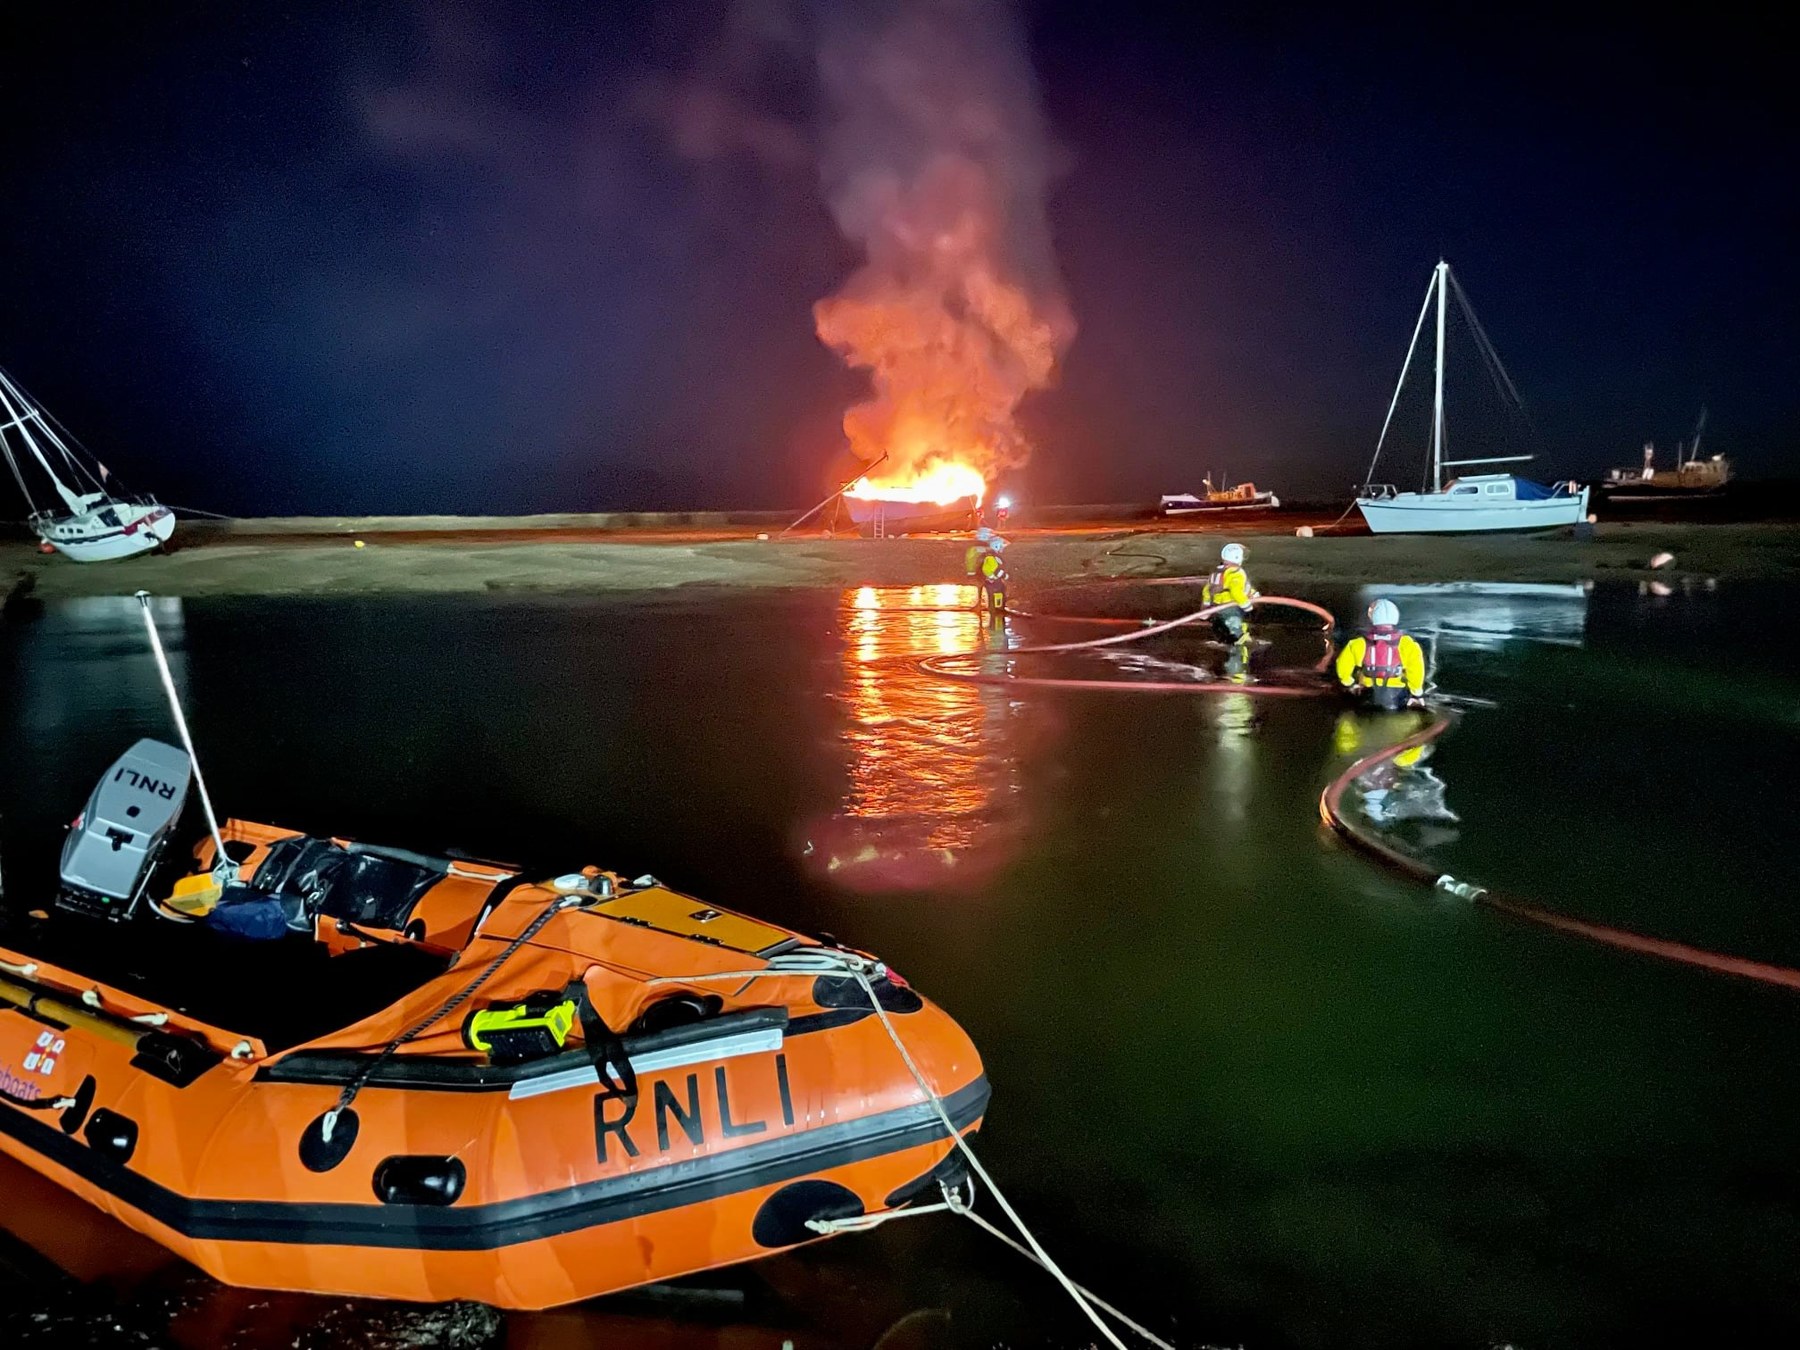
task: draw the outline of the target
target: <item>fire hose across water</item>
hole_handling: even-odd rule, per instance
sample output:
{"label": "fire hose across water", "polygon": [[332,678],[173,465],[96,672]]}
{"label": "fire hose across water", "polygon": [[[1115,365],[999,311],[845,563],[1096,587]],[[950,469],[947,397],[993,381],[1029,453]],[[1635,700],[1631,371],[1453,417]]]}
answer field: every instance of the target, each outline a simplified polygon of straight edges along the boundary
{"label": "fire hose across water", "polygon": [[[1800,969],[1728,955],[1606,924],[1581,919],[1453,877],[1391,844],[1379,833],[1345,814],[1342,803],[1348,788],[1373,769],[1410,751],[1433,743],[1453,725],[1457,716],[1438,700],[1426,700],[1436,719],[1418,732],[1355,760],[1332,780],[1322,792],[1318,806],[1324,823],[1346,841],[1394,870],[1438,890],[1514,918],[1625,951],[1800,991]],[[967,683],[1137,693],[1233,693],[1283,697],[1323,696],[1336,691],[1320,682],[1288,684],[1234,680],[1191,681],[1040,677],[959,669],[956,665],[998,654],[1010,657],[1094,650],[1135,642],[1205,620],[1227,606],[1212,605],[1158,624],[1109,617],[1015,613],[1036,620],[1134,626],[1134,631],[1085,641],[1017,647],[1000,652],[955,653],[916,659],[917,668],[936,677]],[[1329,663],[1334,615],[1320,606],[1290,597],[1262,596],[1254,603],[1257,610],[1274,607],[1297,609],[1323,618],[1327,656],[1307,673],[1320,675]],[[1121,577],[1085,582],[1069,589],[1117,585],[1199,584],[1204,577],[1154,578]]]}

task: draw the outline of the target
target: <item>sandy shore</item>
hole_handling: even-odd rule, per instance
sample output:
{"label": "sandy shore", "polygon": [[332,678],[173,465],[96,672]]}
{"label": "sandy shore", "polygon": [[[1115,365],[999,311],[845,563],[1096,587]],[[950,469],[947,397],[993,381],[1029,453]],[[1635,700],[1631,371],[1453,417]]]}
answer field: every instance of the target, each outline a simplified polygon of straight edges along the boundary
{"label": "sandy shore", "polygon": [[[650,591],[686,585],[788,587],[903,584],[961,579],[964,541],[949,538],[861,539],[709,537],[704,532],[595,538],[584,532],[447,529],[369,530],[360,549],[349,535],[195,534],[170,553],[89,566],[40,555],[25,543],[0,544],[0,586],[28,585],[39,599],[129,593],[142,589],[165,595],[214,596]],[[1300,589],[1309,583],[1476,581],[1560,582],[1648,573],[1648,559],[1663,550],[1676,556],[1662,576],[1703,575],[1732,580],[1800,577],[1800,526],[1604,523],[1590,541],[1561,535],[1428,537],[1347,535],[1304,539],[1285,533],[1232,532],[1250,549],[1251,573],[1262,589]],[[1022,530],[1007,555],[1021,590],[1094,576],[1192,574],[1210,569],[1224,534],[1146,529]]]}

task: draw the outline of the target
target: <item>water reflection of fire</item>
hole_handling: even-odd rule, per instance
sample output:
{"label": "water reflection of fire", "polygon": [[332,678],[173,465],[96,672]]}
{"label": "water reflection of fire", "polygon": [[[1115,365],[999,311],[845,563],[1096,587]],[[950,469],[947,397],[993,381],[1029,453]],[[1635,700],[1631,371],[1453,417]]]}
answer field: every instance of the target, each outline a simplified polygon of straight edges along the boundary
{"label": "water reflection of fire", "polygon": [[909,587],[866,587],[845,591],[842,602],[844,702],[848,711],[849,791],[835,818],[819,826],[816,858],[838,881],[865,889],[900,889],[941,885],[950,874],[971,882],[1010,856],[1018,833],[1013,799],[1021,789],[1010,721],[1019,708],[998,691],[937,679],[916,670],[905,658],[979,649],[985,632],[966,585]]}

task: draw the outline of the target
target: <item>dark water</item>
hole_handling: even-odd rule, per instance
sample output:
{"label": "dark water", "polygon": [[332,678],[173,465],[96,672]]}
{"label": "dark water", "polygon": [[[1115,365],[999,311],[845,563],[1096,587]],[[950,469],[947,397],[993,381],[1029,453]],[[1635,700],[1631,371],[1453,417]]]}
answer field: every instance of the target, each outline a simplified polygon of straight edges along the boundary
{"label": "dark water", "polygon": [[[942,683],[890,658],[978,645],[974,621],[925,590],[684,598],[644,604],[443,600],[164,604],[162,618],[214,792],[226,810],[319,832],[542,863],[649,871],[699,896],[875,950],[959,1017],[983,1050],[996,1095],[979,1151],[1071,1273],[1185,1346],[1792,1344],[1800,1333],[1800,1084],[1792,1070],[1800,999],[1527,930],[1390,876],[1325,836],[1315,816],[1318,789],[1351,752],[1413,725],[1348,719],[1330,701],[1025,693]],[[1663,597],[1605,588],[1398,596],[1432,642],[1443,687],[1481,699],[1428,763],[1458,821],[1410,819],[1396,828],[1445,868],[1578,913],[1767,960],[1800,963],[1792,816],[1800,695],[1790,652],[1767,641],[1793,591],[1696,589]],[[419,1344],[1083,1346],[1091,1341],[1049,1281],[964,1223],[914,1220],[670,1292],[424,1335]],[[87,601],[0,626],[0,753],[8,905],[40,897],[61,831],[99,772],[132,737],[170,733],[131,602]],[[4,1327],[60,1327],[71,1303],[118,1310],[125,1331],[184,1346],[381,1344],[380,1309],[217,1289],[5,1162],[0,1222],[21,1240],[0,1261]],[[1267,631],[1266,665],[1306,665],[1320,650],[1306,633]],[[1151,650],[1157,661],[1217,663],[1195,638],[1172,637]],[[1172,614],[1180,596],[1110,597]],[[1101,661],[1075,657],[1045,671],[1105,674]],[[1317,596],[1349,615],[1358,595]],[[1026,641],[1077,634],[1020,626]],[[60,1283],[33,1248],[83,1283]]]}

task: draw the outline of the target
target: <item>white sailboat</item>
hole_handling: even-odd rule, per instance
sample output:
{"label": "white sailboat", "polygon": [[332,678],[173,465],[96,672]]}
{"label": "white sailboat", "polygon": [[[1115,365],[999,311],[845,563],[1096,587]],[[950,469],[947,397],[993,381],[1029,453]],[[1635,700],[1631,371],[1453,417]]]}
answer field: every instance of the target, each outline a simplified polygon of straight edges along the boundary
{"label": "white sailboat", "polygon": [[1550,486],[1509,473],[1481,473],[1444,479],[1444,469],[1527,462],[1534,457],[1528,454],[1456,460],[1445,460],[1445,342],[1447,299],[1453,289],[1503,398],[1519,407],[1519,396],[1447,263],[1440,260],[1434,271],[1369,471],[1372,480],[1426,321],[1436,301],[1436,352],[1429,490],[1400,492],[1388,484],[1366,483],[1355,501],[1372,533],[1433,533],[1532,530],[1572,525],[1586,518],[1590,489],[1570,482]]}
{"label": "white sailboat", "polygon": [[[78,562],[103,561],[129,557],[156,548],[171,537],[177,520],[172,510],[149,498],[116,496],[108,489],[109,471],[83,449],[4,370],[0,368],[0,449],[29,506],[29,524],[42,542]],[[60,514],[51,506],[41,506],[30,482],[32,466],[41,471],[64,509]]]}

